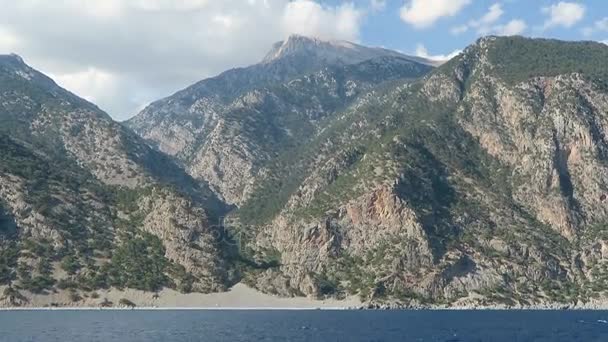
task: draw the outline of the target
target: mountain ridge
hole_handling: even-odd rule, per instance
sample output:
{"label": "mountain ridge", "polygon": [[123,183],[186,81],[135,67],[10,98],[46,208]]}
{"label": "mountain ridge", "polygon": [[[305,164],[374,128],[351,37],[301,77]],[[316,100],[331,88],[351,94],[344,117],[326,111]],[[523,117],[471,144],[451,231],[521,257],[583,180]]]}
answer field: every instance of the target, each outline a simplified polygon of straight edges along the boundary
{"label": "mountain ridge", "polygon": [[261,63],[270,63],[278,59],[284,58],[291,55],[308,54],[319,56],[327,61],[333,61],[345,64],[353,64],[362,62],[366,60],[381,56],[401,57],[415,62],[433,66],[437,66],[439,62],[419,57],[409,56],[399,52],[383,48],[377,48],[367,47],[347,41],[341,40],[323,40],[318,38],[299,35],[290,35],[286,40],[275,43],[272,48],[261,61]]}
{"label": "mountain ridge", "polygon": [[[5,151],[0,174],[0,281],[21,292],[53,289],[49,264],[69,272],[60,285],[80,295],[101,285],[153,289],[170,286],[188,291],[221,291],[237,281],[275,295],[341,298],[357,294],[363,302],[394,307],[451,306],[455,307],[584,305],[608,298],[608,233],[608,139],[608,46],[590,43],[494,36],[481,38],[456,57],[436,68],[393,54],[371,57],[354,45],[339,44],[336,55],[326,53],[327,43],[297,36],[275,47],[258,69],[237,69],[198,83],[151,106],[127,124],[140,136],[92,114],[96,108],[58,101],[28,84],[28,79],[15,73],[0,79],[0,115],[16,129],[0,129],[0,144]],[[88,265],[88,248],[110,260],[106,269]],[[121,159],[104,162],[110,170],[103,171],[97,158],[105,146]],[[230,208],[215,210],[196,198],[200,185],[202,194]],[[319,48],[311,63],[298,65],[298,49],[308,56]],[[219,231],[211,223],[213,211],[226,214]],[[118,137],[133,148],[125,152],[121,144],[103,145]],[[20,302],[12,290],[5,290],[4,302]],[[136,183],[108,192],[113,181]],[[150,252],[133,256],[130,242]],[[53,142],[57,149],[37,147],[36,140]],[[133,278],[124,274],[137,273],[140,264],[144,274]],[[95,221],[87,230],[72,228]],[[147,172],[158,176],[152,180],[141,176]],[[77,219],[75,225],[67,224],[69,216]],[[160,171],[176,169],[163,178]],[[85,248],[89,240],[102,243]],[[179,182],[184,193],[173,189]],[[97,210],[82,210],[77,204]]]}
{"label": "mountain ridge", "polygon": [[[0,132],[2,166],[0,170],[0,195],[5,221],[19,228],[0,237],[0,270],[4,292],[0,300],[7,305],[18,305],[27,301],[26,293],[37,294],[63,290],[72,292],[75,298],[98,287],[125,286],[149,290],[165,286],[203,291],[224,289],[225,283],[216,230],[210,221],[221,215],[222,205],[202,182],[194,182],[171,160],[150,147],[139,137],[114,121],[96,106],[59,87],[54,81],[28,66],[20,58],[9,56],[0,58],[0,116],[3,122]],[[134,270],[129,257],[137,258],[141,268]],[[133,248],[141,248],[142,244],[150,245],[131,256]],[[153,269],[157,272],[153,275],[146,273]]]}
{"label": "mountain ridge", "polygon": [[[201,81],[170,97],[148,107],[126,124],[160,150],[175,157],[197,178],[204,177],[211,182],[217,195],[231,204],[238,205],[247,195],[256,174],[263,173],[264,164],[274,156],[274,148],[258,148],[268,140],[278,144],[290,142],[290,134],[304,138],[298,131],[306,128],[310,134],[319,129],[317,121],[332,113],[365,92],[369,87],[398,78],[416,78],[429,71],[431,66],[413,61],[408,57],[392,51],[363,48],[349,49],[346,58],[336,58],[344,55],[344,49],[328,42],[293,35],[285,44],[293,45],[293,50],[277,58],[243,69],[234,69],[214,78]],[[223,140],[223,130],[236,130],[241,132],[233,142]],[[252,125],[254,119],[245,119],[245,114],[266,122],[266,126]],[[245,131],[260,129],[259,134],[268,134],[267,138],[257,137]],[[282,117],[298,117],[300,125],[287,122]],[[236,82],[240,85],[226,92],[223,91]],[[232,183],[221,181],[225,176],[233,179]],[[293,91],[295,87],[300,87],[297,93]],[[305,99],[302,94],[306,94],[311,98]],[[234,151],[227,155],[222,151]],[[234,115],[242,117],[235,121]],[[257,76],[251,77],[252,71]],[[234,195],[239,192],[245,195]]]}
{"label": "mountain ridge", "polygon": [[[269,216],[256,224],[252,247],[258,246],[257,258],[263,259],[267,249],[276,249],[281,256],[279,266],[248,278],[253,286],[286,295],[299,292],[321,297],[327,293],[360,293],[369,300],[400,302],[403,306],[446,301],[451,304],[500,302],[512,305],[590,300],[595,294],[589,290],[594,278],[587,266],[570,266],[570,259],[598,260],[584,236],[605,229],[606,208],[601,203],[604,173],[602,155],[605,131],[605,89],[596,78],[607,70],[601,62],[608,49],[594,44],[582,51],[575,43],[573,50],[586,54],[588,62],[579,65],[586,74],[552,61],[563,57],[546,55],[547,48],[560,49],[565,42],[551,41],[520,57],[541,58],[537,69],[525,73],[526,78],[514,84],[500,74],[487,53],[502,56],[504,47],[529,49],[536,41],[517,37],[502,38],[490,37],[479,40],[462,54],[414,83],[395,88],[377,101],[351,111],[350,118],[321,138],[315,152],[294,168],[305,175]],[[266,195],[255,194],[242,207],[240,220],[255,222],[255,217],[268,214],[263,205],[278,196],[278,184],[284,184],[293,174],[279,175],[277,181],[268,182]],[[535,272],[542,274],[543,287],[525,289],[538,277],[527,278]],[[577,148],[573,137],[581,136],[584,143]],[[525,186],[525,179],[533,179],[538,186]],[[567,287],[572,292],[562,293],[553,286]],[[532,146],[538,146],[538,155],[529,153]],[[516,261],[501,259],[508,254]],[[526,279],[518,283],[505,279]],[[524,125],[519,129],[515,116]],[[577,159],[567,159],[571,152]]]}
{"label": "mountain ridge", "polygon": [[[297,35],[292,35],[286,41],[275,43],[274,50],[284,45],[290,46],[290,53],[269,57],[275,53],[272,49],[261,62],[247,67],[236,68],[225,71],[216,76],[204,79],[163,99],[154,102],[150,104],[152,106],[173,97],[178,97],[182,94],[188,94],[192,92],[205,93],[207,86],[218,86],[225,90],[226,86],[221,83],[225,83],[235,88],[237,93],[256,87],[267,85],[268,81],[277,82],[285,81],[291,78],[313,72],[329,65],[358,63],[371,58],[382,56],[391,56],[400,57],[424,64],[433,65],[433,63],[423,58],[408,56],[391,50],[375,48],[369,48],[350,43],[357,50],[350,54],[355,56],[363,54],[365,56],[353,57],[343,61],[335,58],[344,53],[344,49],[334,46],[328,41]],[[334,57],[324,61],[322,54],[316,55],[318,45],[323,46],[325,51],[334,49],[339,51],[330,52]],[[129,126],[133,126],[134,117],[124,122]],[[256,75],[267,73],[271,76],[267,79]],[[302,64],[295,68],[288,64]],[[237,73],[243,73],[244,77],[237,77]],[[251,80],[248,79],[254,79],[254,84],[250,86]],[[226,91],[231,95],[235,90]],[[241,82],[233,82],[235,78]],[[305,54],[312,51],[313,55]],[[145,108],[140,114],[146,112]],[[200,88],[197,92],[196,88]]]}

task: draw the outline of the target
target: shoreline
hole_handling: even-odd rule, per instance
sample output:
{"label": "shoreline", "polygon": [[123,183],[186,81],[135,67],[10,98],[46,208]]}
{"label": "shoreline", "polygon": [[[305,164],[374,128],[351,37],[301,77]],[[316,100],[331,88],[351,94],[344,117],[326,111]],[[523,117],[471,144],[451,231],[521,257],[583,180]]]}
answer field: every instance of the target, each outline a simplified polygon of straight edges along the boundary
{"label": "shoreline", "polygon": [[257,307],[122,307],[118,306],[114,307],[74,306],[56,307],[26,307],[0,307],[0,312],[7,311],[451,311],[455,312],[462,311],[608,311],[608,307],[566,307],[562,308],[552,307],[498,307],[436,307],[414,308],[402,307],[404,308],[381,308],[379,309],[363,307],[263,307],[265,306]]}
{"label": "shoreline", "polygon": [[337,307],[322,307],[318,308],[298,307],[131,307],[50,307],[5,307],[0,309],[0,311],[355,311],[362,310],[357,308]]}
{"label": "shoreline", "polygon": [[36,309],[53,310],[66,308],[71,309],[87,309],[91,310],[108,309],[133,309],[196,310],[303,310],[330,309],[334,310],[355,309],[360,307],[364,304],[356,297],[352,296],[342,300],[334,299],[317,300],[304,297],[281,297],[263,293],[240,283],[232,287],[227,292],[211,293],[182,293],[167,288],[155,293],[131,289],[125,289],[121,290],[114,288],[95,291],[94,294],[81,294],[85,297],[76,301],[72,300],[73,294],[66,290],[45,294],[22,293],[27,300],[16,306],[9,301],[0,302],[0,310],[14,309],[21,310]]}
{"label": "shoreline", "polygon": [[[479,305],[470,300],[478,298],[468,298],[453,305],[403,305],[398,303],[362,302],[358,297],[352,296],[342,299],[313,299],[305,297],[281,297],[263,293],[240,283],[225,292],[217,293],[181,293],[167,288],[155,293],[129,289],[120,290],[115,288],[96,291],[96,296],[86,295],[78,301],[71,300],[69,290],[46,294],[25,293],[26,302],[19,306],[15,306],[6,301],[0,303],[0,311],[42,311],[61,310],[68,311],[79,310],[83,311],[118,310],[211,311],[234,311],[287,310],[300,311],[323,310],[339,311],[350,310],[389,310],[430,311],[544,311],[588,311],[593,310],[608,311],[608,298],[603,298],[584,303],[553,303],[526,305]],[[125,301],[134,305],[126,305]]]}

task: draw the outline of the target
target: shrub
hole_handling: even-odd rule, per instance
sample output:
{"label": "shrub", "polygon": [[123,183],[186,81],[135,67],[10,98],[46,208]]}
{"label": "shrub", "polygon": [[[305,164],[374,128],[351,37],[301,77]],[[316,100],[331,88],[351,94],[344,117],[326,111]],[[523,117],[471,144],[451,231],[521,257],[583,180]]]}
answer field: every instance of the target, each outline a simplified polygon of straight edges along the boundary
{"label": "shrub", "polygon": [[69,295],[70,301],[75,302],[81,301],[82,299],[78,292],[74,291],[70,291]]}
{"label": "shrub", "polygon": [[75,274],[81,267],[81,266],[77,258],[73,255],[67,255],[62,259],[61,264],[61,268],[71,275]]}
{"label": "shrub", "polygon": [[112,256],[109,272],[111,284],[118,287],[124,287],[133,288],[146,291],[157,291],[168,284],[168,280],[165,273],[168,262],[165,256],[165,249],[158,237],[148,233],[143,232],[136,235],[133,234],[125,237]]}
{"label": "shrub", "polygon": [[132,308],[136,307],[136,304],[129,300],[125,298],[121,298],[119,301],[119,305],[127,307],[131,307]]}

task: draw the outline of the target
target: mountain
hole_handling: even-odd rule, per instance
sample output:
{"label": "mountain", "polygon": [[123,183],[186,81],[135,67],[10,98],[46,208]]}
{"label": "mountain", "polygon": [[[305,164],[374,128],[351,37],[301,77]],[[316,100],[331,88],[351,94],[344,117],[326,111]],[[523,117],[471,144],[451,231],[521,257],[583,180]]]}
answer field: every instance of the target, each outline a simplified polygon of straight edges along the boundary
{"label": "mountain", "polygon": [[[239,280],[264,292],[282,296],[337,297],[356,295],[372,305],[410,306],[542,306],[604,303],[608,294],[608,66],[608,46],[599,43],[504,37],[483,37],[448,62],[438,66],[385,50],[295,36],[276,45],[261,63],[206,79],[150,106],[122,126],[93,105],[64,90],[14,56],[0,56],[0,239],[0,279],[5,303],[18,304],[37,292],[68,291],[75,300],[104,287],[134,288],[153,291],[169,286],[185,291],[221,291]],[[220,228],[210,224],[221,215],[225,218]]]}
{"label": "mountain", "polygon": [[75,298],[100,287],[116,286],[155,290],[169,285],[183,290],[214,291],[225,289],[226,276],[214,220],[222,214],[225,207],[202,182],[196,182],[168,157],[148,146],[141,138],[114,121],[95,106],[59,87],[49,78],[28,66],[17,55],[0,55],[0,62],[0,194],[0,283],[5,286],[2,301],[15,305],[27,298],[27,293],[45,293],[68,289]]}
{"label": "mountain", "polygon": [[300,36],[291,36],[287,41],[277,43],[261,63],[246,68],[230,70],[216,77],[204,80],[165,99],[153,103],[125,124],[162,151],[174,157],[197,179],[206,180],[218,196],[230,204],[239,205],[248,197],[257,176],[265,172],[265,165],[278,154],[284,152],[291,146],[305,143],[308,138],[323,128],[323,123],[330,117],[336,115],[350,103],[373,88],[390,81],[417,78],[431,70],[430,62],[383,49],[369,48],[346,42],[328,42]]}
{"label": "mountain", "polygon": [[307,68],[312,69],[318,69],[330,65],[344,65],[361,63],[361,62],[379,57],[387,56],[404,58],[410,61],[432,66],[437,66],[442,63],[418,57],[404,55],[400,53],[388,49],[367,47],[346,41],[330,41],[322,40],[317,38],[298,35],[292,35],[286,40],[275,43],[271,50],[266,55],[261,64],[269,64],[281,60],[292,58],[296,59],[300,62],[308,61],[309,65],[315,65]]}
{"label": "mountain", "polygon": [[236,231],[248,245],[243,250],[248,257],[270,267],[245,271],[244,278],[249,284],[265,291],[286,296],[303,295],[318,297],[357,294],[367,301],[409,306],[435,304],[466,306],[485,305],[578,304],[605,297],[606,275],[608,164],[606,159],[608,126],[608,47],[599,43],[558,41],[515,37],[486,37],[476,42],[461,54],[417,81],[398,83],[360,98],[324,124],[325,128],[308,142],[275,159],[232,219]]}
{"label": "mountain", "polygon": [[238,208],[228,216],[229,230],[241,243],[239,273],[244,282],[265,292],[287,296],[338,297],[356,293],[365,301],[403,306],[436,304],[466,306],[485,305],[581,304],[603,296],[606,276],[604,270],[608,186],[605,137],[608,127],[607,47],[602,44],[508,37],[484,37],[450,61],[436,68],[399,55],[370,56],[379,50],[362,50],[355,45],[296,37],[275,46],[262,63],[247,70],[269,70],[267,66],[305,56],[310,60],[332,64],[319,70],[274,77],[278,82],[248,87],[240,96],[233,91],[222,105],[218,89],[213,101],[193,90],[225,78],[209,79],[147,108],[128,124],[145,138],[177,159],[195,179],[207,180],[217,195]]}

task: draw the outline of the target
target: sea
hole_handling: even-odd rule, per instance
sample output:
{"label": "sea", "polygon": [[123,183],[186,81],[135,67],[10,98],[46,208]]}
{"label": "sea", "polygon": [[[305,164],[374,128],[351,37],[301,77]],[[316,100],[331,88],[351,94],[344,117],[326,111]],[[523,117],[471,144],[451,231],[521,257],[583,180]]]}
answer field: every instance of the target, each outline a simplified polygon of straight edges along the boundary
{"label": "sea", "polygon": [[21,310],[17,311],[0,311],[0,341],[46,341],[77,342],[112,341],[128,342],[133,341],[311,341],[439,341],[443,342],[472,341],[508,342],[525,341],[585,341],[608,341],[608,311],[369,311],[281,310],[63,310]]}

